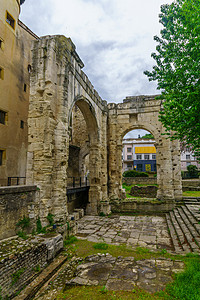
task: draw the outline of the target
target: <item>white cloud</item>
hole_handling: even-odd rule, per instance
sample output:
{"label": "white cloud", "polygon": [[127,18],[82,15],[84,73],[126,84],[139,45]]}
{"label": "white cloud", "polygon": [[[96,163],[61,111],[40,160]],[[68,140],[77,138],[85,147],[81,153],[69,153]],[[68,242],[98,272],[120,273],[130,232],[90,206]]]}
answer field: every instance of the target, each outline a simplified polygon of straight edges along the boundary
{"label": "white cloud", "polygon": [[[155,83],[149,83],[143,71],[147,69],[151,70],[152,66],[154,62],[151,57],[151,53],[155,50],[156,43],[152,40],[154,35],[159,34],[160,26],[158,18],[160,7],[164,0],[72,0],[26,0],[22,7],[21,19],[27,25],[38,35],[57,34],[63,34],[71,38],[77,47],[77,51],[85,65],[84,71],[88,76],[96,89],[102,98],[110,102],[120,102],[127,96],[139,94],[157,94]],[[173,0],[165,0],[165,2],[171,3]]]}

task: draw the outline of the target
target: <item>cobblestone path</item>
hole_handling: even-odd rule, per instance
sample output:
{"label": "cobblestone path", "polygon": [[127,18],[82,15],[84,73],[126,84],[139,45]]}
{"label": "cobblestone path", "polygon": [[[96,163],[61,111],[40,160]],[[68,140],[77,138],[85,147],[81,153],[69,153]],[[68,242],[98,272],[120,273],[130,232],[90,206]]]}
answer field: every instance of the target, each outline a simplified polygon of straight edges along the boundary
{"label": "cobblestone path", "polygon": [[103,241],[110,244],[118,245],[123,243],[129,246],[138,247],[146,247],[153,250],[160,249],[164,249],[174,251],[171,239],[168,231],[165,217],[159,216],[113,216],[112,218],[95,216],[84,216],[78,223],[78,232],[76,236],[89,241],[96,242],[101,242]]}

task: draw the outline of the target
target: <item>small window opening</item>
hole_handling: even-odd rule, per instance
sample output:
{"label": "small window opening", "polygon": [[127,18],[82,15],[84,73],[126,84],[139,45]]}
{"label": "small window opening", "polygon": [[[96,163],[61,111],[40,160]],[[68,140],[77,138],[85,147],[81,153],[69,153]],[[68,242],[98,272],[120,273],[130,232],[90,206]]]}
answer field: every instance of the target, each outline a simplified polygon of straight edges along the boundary
{"label": "small window opening", "polygon": [[4,70],[1,66],[0,69],[0,79],[2,79],[3,81],[4,77]]}
{"label": "small window opening", "polygon": [[0,148],[0,165],[1,167],[3,165],[3,161],[5,157],[5,150],[1,150]]}
{"label": "small window opening", "polygon": [[24,84],[24,91],[25,93],[27,89],[27,85],[25,84]]}
{"label": "small window opening", "polygon": [[14,30],[15,26],[15,21],[13,17],[7,12],[6,17],[6,21]]}
{"label": "small window opening", "polygon": [[0,123],[2,124],[6,124],[6,117],[7,113],[4,111],[0,110]]}
{"label": "small window opening", "polygon": [[22,119],[20,122],[20,128],[24,129],[24,121]]}
{"label": "small window opening", "polygon": [[4,48],[3,47],[3,42],[0,38],[0,49]]}
{"label": "small window opening", "polygon": [[31,65],[29,63],[28,65],[28,72],[31,73],[32,69]]}

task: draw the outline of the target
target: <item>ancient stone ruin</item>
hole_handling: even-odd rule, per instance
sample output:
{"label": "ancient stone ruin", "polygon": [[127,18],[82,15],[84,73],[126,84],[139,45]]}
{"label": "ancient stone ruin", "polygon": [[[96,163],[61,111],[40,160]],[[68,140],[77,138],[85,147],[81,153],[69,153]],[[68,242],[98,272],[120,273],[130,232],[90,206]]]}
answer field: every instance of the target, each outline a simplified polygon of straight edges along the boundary
{"label": "ancient stone ruin", "polygon": [[122,149],[122,140],[125,134],[131,130],[140,128],[150,131],[156,140],[157,160],[157,182],[158,186],[157,199],[165,201],[171,209],[175,200],[181,199],[182,195],[180,164],[180,153],[178,141],[171,141],[163,135],[164,129],[158,118],[162,103],[153,96],[146,96],[128,97],[121,103],[108,103],[102,100],[82,70],[83,64],[76,51],[75,47],[70,38],[62,36],[46,36],[34,42],[32,50],[32,66],[30,100],[28,124],[29,128],[28,135],[28,144],[27,185],[36,185],[40,191],[38,199],[39,214],[42,219],[50,212],[56,216],[57,221],[65,221],[68,214],[66,188],[69,184],[69,179],[73,176],[84,176],[87,172],[90,181],[89,198],[87,209],[87,214],[97,214],[101,211],[109,212],[109,199],[120,199],[122,191],[122,163],[121,159]]}

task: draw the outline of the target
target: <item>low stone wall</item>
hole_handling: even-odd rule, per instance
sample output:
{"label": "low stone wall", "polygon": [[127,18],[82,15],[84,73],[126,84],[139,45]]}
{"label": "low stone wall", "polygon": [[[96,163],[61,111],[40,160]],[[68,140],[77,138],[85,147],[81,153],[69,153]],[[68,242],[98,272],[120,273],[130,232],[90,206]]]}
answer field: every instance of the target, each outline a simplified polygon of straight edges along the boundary
{"label": "low stone wall", "polygon": [[16,235],[16,226],[17,222],[25,216],[30,218],[31,222],[35,224],[35,216],[38,212],[38,203],[37,199],[38,195],[37,186],[11,186],[9,187],[0,187],[0,240]]}
{"label": "low stone wall", "polygon": [[125,183],[127,185],[142,184],[147,184],[151,185],[153,184],[157,184],[157,178],[149,177],[123,177],[122,179],[122,183]]}
{"label": "low stone wall", "polygon": [[151,199],[144,201],[139,201],[131,199],[131,200],[126,199],[124,200],[118,200],[112,201],[111,206],[111,211],[114,213],[127,213],[131,212],[132,213],[151,214],[158,214],[167,212],[173,210],[176,204],[172,201],[162,201],[156,200],[154,201]]}
{"label": "low stone wall", "polygon": [[53,259],[58,252],[63,248],[63,237],[59,234],[54,234],[54,236],[48,237],[40,235],[30,238],[25,241],[19,238],[15,238],[6,240],[0,242],[0,249],[1,253],[0,260],[0,283],[1,289],[0,300],[2,296],[4,299],[10,299],[20,290],[30,283],[46,265],[49,261]]}
{"label": "low stone wall", "polygon": [[184,188],[187,187],[200,187],[200,179],[185,179],[187,180],[182,180],[182,185]]}
{"label": "low stone wall", "polygon": [[130,195],[131,195],[135,197],[143,197],[152,198],[156,198],[157,194],[157,190],[158,190],[157,186],[147,185],[149,186],[136,186],[138,185],[131,187]]}

